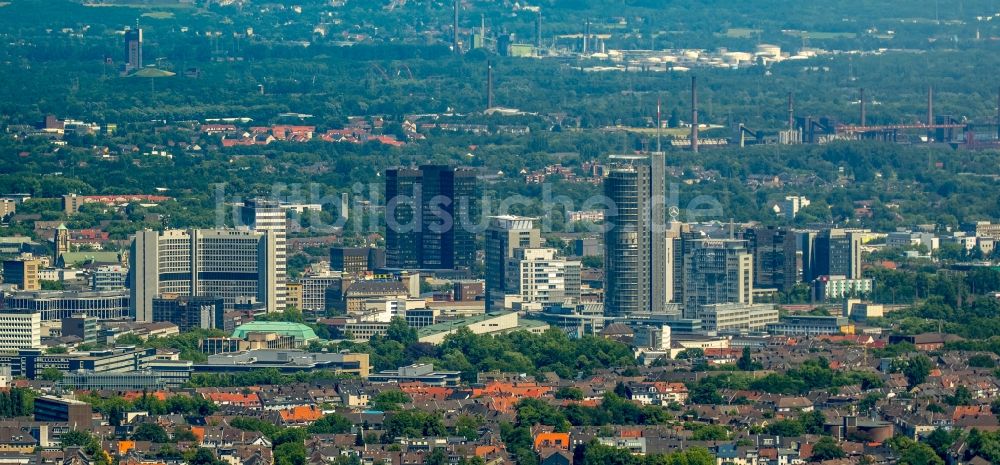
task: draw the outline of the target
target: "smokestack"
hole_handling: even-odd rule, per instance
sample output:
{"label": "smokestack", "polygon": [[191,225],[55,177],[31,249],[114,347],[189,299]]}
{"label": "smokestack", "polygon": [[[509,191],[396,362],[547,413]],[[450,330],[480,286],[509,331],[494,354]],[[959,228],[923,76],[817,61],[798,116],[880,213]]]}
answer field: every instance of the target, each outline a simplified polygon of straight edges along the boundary
{"label": "smokestack", "polygon": [[866,126],[866,105],[865,101],[864,88],[860,88],[860,126]]}
{"label": "smokestack", "polygon": [[540,49],[542,41],[541,34],[541,24],[542,20],[541,15],[541,10],[539,9],[536,16],[535,29],[535,46]]}
{"label": "smokestack", "polygon": [[588,18],[585,23],[582,52],[585,54],[588,52],[588,44],[590,36],[590,21]]}
{"label": "smokestack", "polygon": [[997,101],[997,113],[996,120],[997,126],[997,139],[1000,140],[1000,88],[998,88]]}
{"label": "smokestack", "polygon": [[698,105],[697,86],[696,77],[692,75],[691,82],[691,101],[692,105],[691,114],[691,150],[696,153],[699,151],[698,142]]}
{"label": "smokestack", "polygon": [[461,50],[459,44],[459,33],[458,29],[459,11],[459,0],[453,0],[453,45],[455,54],[460,54]]}
{"label": "smokestack", "polygon": [[481,14],[481,18],[480,37],[481,45],[484,49],[485,47],[486,40],[485,38],[486,34],[485,15],[486,14]]}
{"label": "smokestack", "polygon": [[794,130],[794,103],[793,96],[792,92],[788,92],[788,106],[787,110],[788,114],[788,130]]}
{"label": "smokestack", "polygon": [[488,60],[487,81],[487,109],[493,108],[494,104],[493,89],[493,72],[492,63]]}

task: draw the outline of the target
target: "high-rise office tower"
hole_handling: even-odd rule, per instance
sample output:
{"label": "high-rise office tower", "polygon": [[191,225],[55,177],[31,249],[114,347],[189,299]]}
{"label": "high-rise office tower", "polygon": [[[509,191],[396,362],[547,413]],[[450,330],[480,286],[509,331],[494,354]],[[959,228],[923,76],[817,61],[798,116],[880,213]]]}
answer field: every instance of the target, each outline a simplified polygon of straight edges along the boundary
{"label": "high-rise office tower", "polygon": [[41,289],[41,282],[39,276],[39,272],[41,268],[41,261],[36,259],[17,259],[15,260],[4,260],[2,264],[3,280],[4,284],[15,284],[20,291],[35,291]]}
{"label": "high-rise office tower", "polygon": [[697,239],[689,241],[684,258],[684,315],[689,318],[694,318],[702,305],[726,303],[753,304],[753,257],[747,249],[745,241],[737,239]]}
{"label": "high-rise office tower", "polygon": [[614,316],[623,316],[638,312],[662,312],[668,299],[666,263],[667,259],[664,193],[664,171],[662,153],[654,153],[650,160],[643,157],[622,157],[625,162],[612,169],[604,182],[604,192],[610,203],[605,212],[606,229],[605,238],[605,313]]}
{"label": "high-rise office tower", "polygon": [[164,294],[173,294],[181,296],[208,296],[221,297],[227,309],[232,309],[238,300],[252,299],[263,304],[268,312],[277,310],[277,277],[274,271],[277,267],[277,236],[274,230],[256,231],[224,229],[193,229],[189,230],[169,230],[161,232],[146,230],[137,232],[133,239],[129,256],[130,294],[130,313],[140,322],[152,322],[153,299]]}
{"label": "high-rise office tower", "polygon": [[803,281],[810,282],[821,276],[844,276],[849,279],[861,279],[860,236],[854,233],[843,229],[832,228],[815,233],[805,233],[800,236],[803,255]]}
{"label": "high-rise office tower", "polygon": [[274,231],[276,240],[275,245],[276,258],[274,272],[277,285],[276,292],[276,307],[277,311],[283,311],[286,306],[287,291],[286,287],[287,281],[286,219],[286,213],[277,201],[258,199],[252,199],[244,202],[241,212],[242,224],[254,231]]}
{"label": "high-rise office tower", "polygon": [[397,168],[386,171],[386,202],[387,236],[386,266],[397,268],[456,269],[471,269],[475,262],[475,232],[473,226],[478,213],[476,199],[477,180],[474,170],[440,165],[423,165],[419,169]]}
{"label": "high-rise office tower", "polygon": [[773,288],[783,292],[791,291],[797,280],[796,245],[795,235],[789,230],[782,228],[766,227],[768,228],[751,228],[744,231],[744,237],[753,256],[754,262],[754,288]]}
{"label": "high-rise office tower", "polygon": [[535,218],[512,216],[492,216],[485,234],[485,264],[486,286],[485,290],[487,310],[502,308],[506,289],[506,269],[507,261],[514,257],[515,250],[519,248],[540,248],[540,231],[534,227]]}
{"label": "high-rise office tower", "polygon": [[124,40],[126,57],[125,72],[130,73],[141,69],[143,60],[142,54],[143,38],[142,29],[137,27],[134,29],[126,29],[124,36]]}
{"label": "high-rise office tower", "polygon": [[183,332],[195,329],[224,329],[225,325],[224,316],[225,311],[223,299],[216,297],[203,297],[168,295],[152,299],[152,321],[157,322],[169,322],[178,326],[179,331]]}

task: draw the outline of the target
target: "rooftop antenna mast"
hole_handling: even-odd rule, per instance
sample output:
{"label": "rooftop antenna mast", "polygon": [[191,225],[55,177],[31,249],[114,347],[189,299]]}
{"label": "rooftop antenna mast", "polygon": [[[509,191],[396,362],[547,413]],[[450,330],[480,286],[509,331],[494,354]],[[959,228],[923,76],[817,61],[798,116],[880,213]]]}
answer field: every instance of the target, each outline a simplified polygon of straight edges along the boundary
{"label": "rooftop antenna mast", "polygon": [[662,125],[661,118],[661,100],[658,95],[657,102],[657,106],[656,108],[657,112],[656,119],[656,151],[661,153],[661,129]]}

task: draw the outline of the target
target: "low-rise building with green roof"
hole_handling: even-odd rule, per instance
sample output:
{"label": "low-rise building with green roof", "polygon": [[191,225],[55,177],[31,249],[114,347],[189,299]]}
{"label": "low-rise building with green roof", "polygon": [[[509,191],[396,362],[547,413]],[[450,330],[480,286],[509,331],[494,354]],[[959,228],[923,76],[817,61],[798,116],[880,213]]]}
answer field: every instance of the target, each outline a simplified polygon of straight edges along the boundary
{"label": "low-rise building with green roof", "polygon": [[320,339],[311,327],[301,323],[270,321],[254,321],[236,327],[232,335],[232,338],[247,340],[251,338],[251,334],[274,334],[294,339],[294,347],[301,347],[307,344],[311,341]]}

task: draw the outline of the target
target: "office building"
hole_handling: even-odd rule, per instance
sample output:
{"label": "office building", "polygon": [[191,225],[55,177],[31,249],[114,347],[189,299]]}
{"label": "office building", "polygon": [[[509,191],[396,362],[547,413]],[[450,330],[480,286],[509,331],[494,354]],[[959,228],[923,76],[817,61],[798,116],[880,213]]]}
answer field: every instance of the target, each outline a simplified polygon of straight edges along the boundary
{"label": "office building", "polygon": [[684,264],[684,316],[692,319],[702,305],[726,303],[753,304],[753,257],[746,248],[745,241],[733,239],[699,239],[690,241],[690,247],[685,251]]}
{"label": "office building", "polygon": [[0,350],[8,351],[26,348],[41,347],[41,315],[37,313],[6,313],[0,313]]}
{"label": "office building", "polygon": [[580,277],[581,267],[579,262],[556,258],[556,249],[548,248],[516,248],[512,258],[508,260],[505,274],[506,282],[505,291],[507,295],[512,295],[516,301],[523,303],[536,303],[540,304],[561,303],[573,304],[580,300]]}
{"label": "office building", "polygon": [[194,329],[223,329],[225,325],[224,319],[225,311],[223,298],[218,297],[196,296],[163,295],[152,299],[152,322],[169,322],[175,324],[180,332],[184,332]]}
{"label": "office building", "polygon": [[768,324],[777,323],[779,319],[779,310],[770,304],[753,304],[721,303],[717,304],[703,305],[697,311],[696,318],[701,320],[704,329],[711,331],[760,332],[765,330]]}
{"label": "office building", "polygon": [[194,365],[194,372],[219,373],[248,372],[271,368],[286,373],[320,370],[328,370],[338,374],[353,375],[363,379],[370,375],[371,370],[369,354],[344,352],[328,353],[313,353],[290,349],[256,349],[233,353],[221,353],[209,356],[206,362]]}
{"label": "office building", "polygon": [[61,319],[61,331],[63,337],[70,336],[74,336],[80,338],[81,342],[87,344],[94,344],[98,342],[98,319],[94,317],[89,316],[85,313],[77,313],[69,317]]}
{"label": "office building", "polygon": [[277,236],[274,230],[255,231],[220,229],[192,229],[157,232],[149,230],[137,232],[133,240],[130,253],[131,311],[137,322],[152,322],[152,300],[164,294],[175,294],[181,296],[211,296],[223,298],[227,310],[233,309],[237,301],[251,299],[263,305],[267,312],[278,310]]}
{"label": "office building", "polygon": [[241,212],[242,224],[257,232],[273,231],[275,237],[274,246],[274,266],[273,271],[275,283],[275,310],[268,311],[282,311],[286,308],[287,291],[286,287],[287,277],[286,222],[286,210],[279,202],[261,199],[252,199],[244,202]]}
{"label": "office building", "polygon": [[119,348],[95,350],[84,353],[50,354],[39,348],[27,349],[20,349],[15,352],[0,354],[0,365],[10,366],[13,376],[34,379],[48,368],[52,368],[67,372],[82,370],[97,372],[124,372],[140,370],[149,362],[156,358],[156,349],[150,348],[119,347]]}
{"label": "office building", "polygon": [[540,231],[534,227],[535,218],[512,216],[496,216],[490,218],[490,222],[485,234],[485,273],[486,277],[485,292],[487,310],[503,308],[504,297],[507,293],[507,262],[514,257],[515,250],[519,248],[537,248],[541,246]]}
{"label": "office building", "polygon": [[423,165],[419,169],[401,168],[388,169],[386,173],[386,219],[387,223],[386,248],[386,265],[391,268],[410,269],[469,269],[475,264],[475,233],[473,228],[478,214],[476,198],[477,182],[475,173],[472,169],[456,168],[440,165]]}
{"label": "office building", "polygon": [[120,291],[124,290],[127,276],[127,270],[123,267],[119,265],[103,265],[93,270],[91,276],[91,289],[95,291]]}
{"label": "office building", "polygon": [[898,231],[889,233],[886,239],[886,246],[892,248],[898,248],[905,249],[913,247],[923,246],[929,252],[937,250],[940,245],[940,240],[934,233],[924,232]]}
{"label": "office building", "polygon": [[846,230],[833,228],[814,233],[808,232],[803,234],[801,241],[803,257],[803,281],[810,282],[821,276],[838,275],[853,279],[861,279],[860,235]]}
{"label": "office building", "polygon": [[63,398],[47,395],[34,398],[34,420],[41,422],[62,422],[69,423],[70,428],[79,430],[88,431],[92,428],[92,422],[93,412],[91,406],[87,403],[73,399]]}
{"label": "office building", "polygon": [[340,272],[355,275],[373,271],[384,266],[384,257],[380,261],[380,256],[384,252],[378,249],[363,247],[332,247],[330,250],[330,270],[334,272]]}
{"label": "office building", "polygon": [[625,316],[638,312],[663,312],[668,300],[666,261],[665,186],[663,153],[654,153],[651,159],[621,157],[627,161],[612,169],[604,182],[604,192],[610,203],[605,212],[605,312],[612,316]]}
{"label": "office building", "polygon": [[324,312],[334,309],[337,303],[340,288],[343,284],[343,278],[338,274],[305,276],[299,279],[301,300],[300,310],[314,312]]}
{"label": "office building", "polygon": [[16,285],[20,291],[33,291],[40,290],[39,270],[41,265],[40,261],[36,259],[18,259],[16,260],[4,260],[2,267],[4,283]]}
{"label": "office building", "polygon": [[753,276],[755,288],[776,289],[782,292],[790,292],[797,281],[796,243],[794,233],[786,229],[770,227],[767,228],[752,228],[744,231],[744,237],[753,256],[754,270]]}
{"label": "office building", "polygon": [[460,382],[461,371],[436,371],[432,364],[423,363],[401,367],[395,370],[386,370],[375,373],[369,376],[368,380],[373,383],[410,383],[415,382],[430,386],[458,386]]}
{"label": "office building", "polygon": [[142,68],[143,64],[142,46],[143,46],[143,30],[137,27],[134,29],[126,29],[124,36],[125,52],[125,74],[130,74]]}
{"label": "office building", "polygon": [[113,292],[79,291],[37,291],[33,292],[18,292],[4,295],[4,306],[6,310],[18,313],[39,313],[42,321],[60,321],[65,318],[69,318],[78,313],[82,313],[101,320],[116,320],[123,319],[129,316],[129,294],[123,291]]}
{"label": "office building", "polygon": [[854,330],[853,326],[849,322],[847,317],[839,316],[790,315],[781,318],[779,322],[767,325],[766,331],[773,335],[796,336],[810,336],[844,334],[852,334]]}

